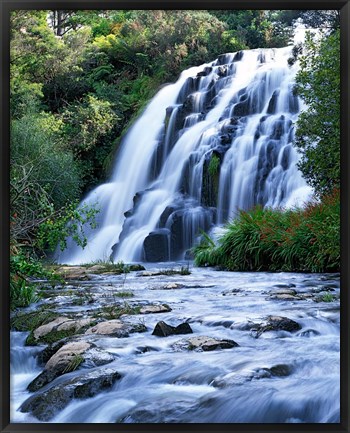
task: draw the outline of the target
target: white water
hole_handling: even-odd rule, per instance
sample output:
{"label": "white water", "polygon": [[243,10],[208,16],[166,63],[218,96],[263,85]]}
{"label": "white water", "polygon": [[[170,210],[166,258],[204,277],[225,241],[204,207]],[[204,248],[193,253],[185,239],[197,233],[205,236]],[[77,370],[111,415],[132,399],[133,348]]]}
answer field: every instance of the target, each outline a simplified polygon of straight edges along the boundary
{"label": "white water", "polygon": [[[87,232],[89,245],[83,250],[69,241],[67,250],[56,257],[60,263],[79,264],[109,258],[131,262],[152,259],[153,251],[145,251],[145,239],[152,233],[161,233],[166,243],[159,256],[161,260],[181,259],[186,249],[192,246],[201,229],[207,230],[234,217],[238,209],[246,209],[258,203],[271,207],[302,205],[312,194],[296,167],[298,157],[291,143],[293,138],[293,125],[298,115],[298,100],[292,94],[292,85],[298,65],[289,68],[286,62],[291,53],[289,48],[244,51],[242,59],[238,54],[228,54],[213,62],[184,71],[177,82],[163,88],[155,97],[127,135],[117,159],[113,176],[110,182],[95,188],[84,201],[88,204],[96,204],[102,210],[98,219],[99,229]],[[210,177],[208,186],[203,184],[210,160],[214,154],[221,156],[218,191],[213,194]],[[162,215],[172,209],[165,222]],[[180,229],[174,222],[180,217]],[[208,202],[208,194],[214,195]],[[186,232],[190,226],[191,236]],[[171,113],[166,115],[168,106]]]}
{"label": "white water", "polygon": [[[122,290],[131,290],[134,294],[129,303],[167,303],[172,309],[170,313],[127,316],[122,319],[136,323],[141,320],[147,327],[147,332],[131,334],[128,338],[93,337],[95,345],[116,355],[116,360],[106,365],[122,374],[122,378],[109,390],[84,400],[74,399],[49,422],[56,423],[255,423],[339,423],[340,393],[339,346],[339,301],[317,303],[311,300],[287,301],[276,301],[268,298],[268,292],[278,285],[294,284],[296,292],[307,294],[329,283],[333,288],[332,295],[339,295],[339,279],[318,274],[258,273],[233,273],[193,268],[190,276],[138,277],[130,273],[124,282],[124,276],[96,276],[94,281],[76,283],[91,290],[100,305],[109,305],[113,293]],[[26,386],[39,372],[34,356],[39,349],[23,347],[24,333],[13,333],[11,363],[12,399],[11,422],[38,422],[35,418],[18,410],[24,400],[32,394],[25,390]],[[235,340],[240,346],[234,348],[209,352],[177,351],[171,346],[180,339],[200,335]],[[249,322],[259,323],[269,315],[285,316],[298,322],[303,329],[293,333],[283,331],[263,333],[257,340],[248,329]],[[188,320],[194,334],[171,336],[164,338],[151,335],[156,323],[161,320],[173,326]],[[264,377],[263,370],[280,364],[287,365],[291,370],[290,375]],[[87,306],[71,306],[63,304],[57,308],[62,314],[73,311],[86,313]],[[169,282],[181,283],[186,287],[172,290],[160,290]],[[84,373],[79,370],[52,381],[52,386],[62,382],[64,377]],[[62,303],[63,297],[57,297],[57,302]],[[69,297],[64,297],[66,304]]]}

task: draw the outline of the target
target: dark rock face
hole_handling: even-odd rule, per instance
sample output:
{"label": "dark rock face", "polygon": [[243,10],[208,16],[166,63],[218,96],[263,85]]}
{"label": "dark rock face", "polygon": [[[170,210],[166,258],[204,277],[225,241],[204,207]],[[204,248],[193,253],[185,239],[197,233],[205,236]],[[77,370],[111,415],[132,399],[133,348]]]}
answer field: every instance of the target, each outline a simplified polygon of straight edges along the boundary
{"label": "dark rock face", "polygon": [[175,327],[172,326],[167,324],[163,321],[159,321],[156,325],[152,334],[161,337],[166,337],[170,335],[186,334],[193,333],[192,329],[188,323],[183,323]]}
{"label": "dark rock face", "polygon": [[170,260],[169,251],[169,239],[170,231],[167,229],[159,229],[159,230],[152,232],[145,238],[144,245],[144,250],[145,260],[149,262],[159,262],[166,261]]}
{"label": "dark rock face", "polygon": [[280,92],[279,90],[275,90],[272,95],[271,99],[270,99],[267,111],[268,114],[272,114],[276,113],[277,104],[278,100],[278,97]]}
{"label": "dark rock face", "polygon": [[96,370],[79,376],[69,380],[51,388],[44,392],[33,395],[24,402],[20,408],[21,412],[31,412],[33,416],[44,422],[50,421],[55,415],[66,407],[73,398],[83,399],[84,398],[92,397],[101,391],[111,388],[116,381],[122,377],[117,371],[108,368],[100,370]]}
{"label": "dark rock face", "polygon": [[261,324],[253,331],[253,335],[257,338],[265,332],[272,331],[283,331],[294,332],[300,330],[301,328],[300,324],[289,318],[280,316],[269,316],[266,322]]}

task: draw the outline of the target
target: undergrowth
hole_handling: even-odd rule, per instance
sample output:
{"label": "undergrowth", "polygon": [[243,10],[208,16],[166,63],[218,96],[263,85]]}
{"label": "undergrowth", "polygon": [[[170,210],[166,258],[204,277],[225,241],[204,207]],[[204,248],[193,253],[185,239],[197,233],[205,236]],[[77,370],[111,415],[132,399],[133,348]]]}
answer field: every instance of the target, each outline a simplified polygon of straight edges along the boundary
{"label": "undergrowth", "polygon": [[203,235],[201,243],[193,249],[196,266],[222,266],[231,271],[278,271],[301,272],[329,272],[340,271],[340,206],[339,191],[337,190],[324,198],[321,202],[312,201],[303,208],[287,209],[273,209],[257,206],[248,211],[240,211],[238,217],[227,224],[225,234],[220,237],[216,244],[207,234]]}

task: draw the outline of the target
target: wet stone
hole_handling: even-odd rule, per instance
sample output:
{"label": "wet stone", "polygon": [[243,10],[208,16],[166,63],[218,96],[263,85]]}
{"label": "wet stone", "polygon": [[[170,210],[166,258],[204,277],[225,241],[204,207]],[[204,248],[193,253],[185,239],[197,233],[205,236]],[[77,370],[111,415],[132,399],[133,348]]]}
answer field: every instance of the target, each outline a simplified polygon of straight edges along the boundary
{"label": "wet stone", "polygon": [[139,332],[144,332],[148,329],[144,325],[127,323],[117,319],[101,322],[94,326],[86,330],[85,335],[93,334],[96,335],[103,335],[111,337],[117,337],[119,338],[128,337],[130,333]]}
{"label": "wet stone", "polygon": [[150,305],[142,307],[141,306],[140,313],[141,314],[145,314],[160,313],[164,313],[172,311],[172,309],[167,305],[164,304],[160,305]]}
{"label": "wet stone", "polygon": [[189,324],[185,322],[175,327],[167,324],[163,321],[159,321],[156,325],[152,333],[152,335],[158,336],[161,337],[166,337],[170,335],[186,334],[193,333],[193,332]]}
{"label": "wet stone", "polygon": [[182,340],[173,344],[174,350],[189,350],[206,351],[210,351],[222,349],[228,349],[239,346],[239,344],[232,340],[224,339],[218,339],[206,336],[200,336],[196,337],[193,337],[187,340]]}
{"label": "wet stone", "polygon": [[92,397],[100,392],[111,388],[114,384],[121,376],[118,372],[110,368],[105,368],[98,370],[90,371],[72,379],[63,382],[56,386],[54,386],[43,392],[38,393],[30,397],[24,402],[20,408],[20,412],[29,412],[41,421],[48,422],[57,414],[65,408],[74,398],[81,399]]}
{"label": "wet stone", "polygon": [[64,344],[47,362],[43,371],[29,384],[27,389],[32,392],[37,391],[38,390],[52,381],[57,377],[69,372],[75,370],[85,363],[85,367],[94,367],[106,364],[114,360],[114,356],[107,352],[97,348],[91,343],[80,341]]}
{"label": "wet stone", "polygon": [[265,332],[272,331],[280,331],[295,332],[301,329],[301,325],[293,320],[286,317],[278,316],[269,316],[266,322],[258,325],[256,329],[252,329],[252,333],[255,338],[257,338]]}

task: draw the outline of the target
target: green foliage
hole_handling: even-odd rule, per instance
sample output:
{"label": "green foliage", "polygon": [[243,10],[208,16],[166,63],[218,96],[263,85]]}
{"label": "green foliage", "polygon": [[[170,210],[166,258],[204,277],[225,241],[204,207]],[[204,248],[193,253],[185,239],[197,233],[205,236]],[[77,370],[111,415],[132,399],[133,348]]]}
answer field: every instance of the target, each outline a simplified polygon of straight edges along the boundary
{"label": "green foliage", "polygon": [[217,175],[219,171],[220,165],[220,158],[215,154],[213,154],[211,158],[209,163],[208,170],[209,174],[213,177]]}
{"label": "green foliage", "polygon": [[124,301],[124,303],[119,305],[117,304],[107,305],[103,307],[96,313],[96,317],[101,317],[105,318],[109,320],[115,319],[119,319],[122,315],[135,315],[140,313],[141,306],[133,306],[128,303],[129,302]]}
{"label": "green foliage", "polygon": [[58,314],[50,311],[33,311],[29,312],[23,313],[18,313],[11,318],[10,324],[12,330],[21,331],[32,331],[40,326],[48,323],[54,320],[58,317]]}
{"label": "green foliage", "polygon": [[284,210],[280,209],[266,209],[258,206],[249,211],[240,211],[238,217],[228,224],[226,232],[218,241],[217,246],[207,234],[200,244],[194,248],[195,262],[197,266],[223,266],[232,271],[286,271],[309,272],[327,272],[338,271],[340,266],[340,210],[339,191],[335,190],[331,195],[323,197],[322,202],[311,202],[303,209]]}
{"label": "green foliage", "polygon": [[134,296],[133,292],[127,291],[119,291],[121,292],[116,292],[115,295],[116,297],[125,298],[129,298]]}
{"label": "green foliage", "polygon": [[95,207],[87,206],[85,203],[77,208],[77,203],[69,203],[64,209],[64,210],[55,215],[49,214],[47,218],[39,225],[36,237],[36,246],[42,250],[54,251],[57,246],[58,245],[62,252],[67,246],[67,238],[70,236],[75,243],[83,248],[87,245],[87,238],[85,234],[85,230],[87,225],[94,230],[97,226],[95,218],[99,210]]}
{"label": "green foliage", "polygon": [[74,371],[79,367],[82,362],[84,362],[84,358],[80,355],[78,354],[74,354],[74,355],[70,362],[65,368],[62,373],[64,374],[70,372]]}
{"label": "green foliage", "polygon": [[302,156],[299,167],[308,183],[312,186],[318,195],[329,193],[335,188],[339,188],[340,184],[340,35],[338,30],[333,34],[318,41],[314,40],[310,34],[307,37],[304,49],[303,55],[300,59],[300,70],[296,78],[296,92],[306,103],[307,109],[300,114],[297,123],[295,144]]}
{"label": "green foliage", "polygon": [[322,302],[334,302],[335,300],[334,296],[332,294],[328,293],[327,293],[322,296]]}

